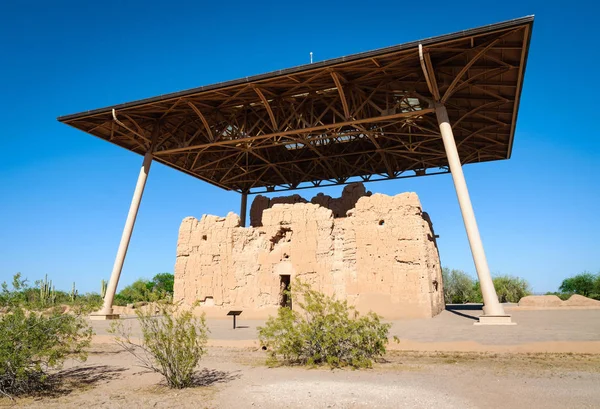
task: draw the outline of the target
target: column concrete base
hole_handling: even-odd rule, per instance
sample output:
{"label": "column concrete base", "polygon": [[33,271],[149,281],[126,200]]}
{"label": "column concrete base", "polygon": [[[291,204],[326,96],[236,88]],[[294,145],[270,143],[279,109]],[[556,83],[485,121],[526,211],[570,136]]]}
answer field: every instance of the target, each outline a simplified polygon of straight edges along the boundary
{"label": "column concrete base", "polygon": [[117,314],[116,314],[93,313],[89,315],[90,320],[112,320],[119,319],[121,315]]}
{"label": "column concrete base", "polygon": [[474,325],[517,325],[517,323],[513,322],[510,315],[483,315],[478,317],[479,321],[475,322]]}

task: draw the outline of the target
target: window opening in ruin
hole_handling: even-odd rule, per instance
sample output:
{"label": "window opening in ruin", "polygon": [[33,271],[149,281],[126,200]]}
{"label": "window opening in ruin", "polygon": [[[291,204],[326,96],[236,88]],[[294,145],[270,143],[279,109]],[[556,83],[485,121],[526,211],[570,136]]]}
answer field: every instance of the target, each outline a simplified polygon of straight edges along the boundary
{"label": "window opening in ruin", "polygon": [[385,224],[384,220],[380,220],[379,222],[379,226],[383,226]]}
{"label": "window opening in ruin", "polygon": [[290,285],[291,281],[291,275],[280,275],[280,307],[286,307],[292,309],[292,301],[289,292],[291,289]]}
{"label": "window opening in ruin", "polygon": [[203,235],[202,238],[202,240],[206,241],[207,239],[207,235]]}

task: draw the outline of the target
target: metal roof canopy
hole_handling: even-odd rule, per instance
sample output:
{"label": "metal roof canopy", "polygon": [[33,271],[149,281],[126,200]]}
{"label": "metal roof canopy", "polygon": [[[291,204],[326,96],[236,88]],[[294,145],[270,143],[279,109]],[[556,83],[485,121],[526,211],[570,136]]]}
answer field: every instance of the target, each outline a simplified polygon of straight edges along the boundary
{"label": "metal roof canopy", "polygon": [[435,115],[434,101],[443,103],[447,109],[462,164],[510,158],[533,21],[533,15],[488,26],[270,73],[212,85],[58,118],[62,122],[142,155],[151,152],[154,160],[228,190],[251,193],[343,184],[356,180],[369,181],[428,175],[448,172],[448,162]]}

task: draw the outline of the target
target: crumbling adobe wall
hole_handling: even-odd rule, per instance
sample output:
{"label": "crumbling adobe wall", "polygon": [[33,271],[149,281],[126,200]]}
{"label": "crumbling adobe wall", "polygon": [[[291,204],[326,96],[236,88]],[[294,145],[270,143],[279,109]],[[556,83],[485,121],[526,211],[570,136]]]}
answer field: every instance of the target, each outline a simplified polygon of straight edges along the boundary
{"label": "crumbling adobe wall", "polygon": [[[356,202],[362,197],[367,196],[371,196],[371,192],[366,190],[362,183],[352,183],[345,186],[340,197],[336,198],[320,193],[313,197],[310,202],[332,210],[334,218],[346,217],[347,211],[355,207]],[[253,228],[262,226],[262,215],[265,210],[279,204],[309,203],[305,199],[297,194],[294,195],[277,197],[270,199],[258,194],[252,203],[250,210],[250,224]]]}
{"label": "crumbling adobe wall", "polygon": [[379,194],[360,197],[345,218],[334,218],[333,210],[311,203],[279,204],[262,212],[262,227],[240,228],[240,217],[230,212],[226,217],[205,215],[199,220],[192,217],[184,219],[179,232],[175,270],[175,299],[189,305],[199,301],[201,310],[212,316],[223,317],[229,310],[240,309],[246,318],[263,318],[276,313],[280,303],[280,275],[291,275],[292,282],[297,277],[323,292],[347,300],[362,312],[374,311],[388,319],[435,316],[444,308],[441,269],[433,231],[428,216],[422,212],[418,196],[413,193],[406,193],[391,197]]}

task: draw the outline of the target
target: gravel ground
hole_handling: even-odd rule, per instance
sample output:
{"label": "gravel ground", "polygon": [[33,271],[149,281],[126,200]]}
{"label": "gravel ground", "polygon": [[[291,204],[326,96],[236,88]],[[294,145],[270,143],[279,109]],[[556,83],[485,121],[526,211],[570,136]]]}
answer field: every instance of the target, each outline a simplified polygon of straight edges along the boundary
{"label": "gravel ground", "polygon": [[119,351],[114,344],[94,344],[87,363],[70,363],[62,372],[64,383],[53,397],[20,399],[16,403],[0,399],[0,406],[32,408],[332,408],[530,408],[600,408],[600,355],[564,354],[496,354],[484,353],[394,352],[387,355],[385,361],[368,370],[336,370],[295,367],[267,368],[264,364],[265,355],[261,350],[212,347],[201,363],[197,386],[184,390],[171,390],[162,385],[160,376],[140,369],[130,355]]}
{"label": "gravel ground", "polygon": [[[600,341],[600,309],[531,310],[522,310],[512,307],[509,311],[517,325],[511,326],[478,326],[472,325],[482,312],[480,305],[462,305],[450,307],[434,318],[391,321],[390,336],[397,336],[403,340],[420,343],[445,342],[475,342],[482,345],[521,345],[527,343],[552,342],[587,342]],[[245,320],[243,314],[237,320],[240,328],[233,330],[230,316],[223,319],[208,319],[207,323],[211,331],[210,340],[241,341],[252,341],[257,339],[256,327],[264,325],[265,320]],[[107,334],[107,330],[110,325],[110,321],[90,321],[97,335]],[[140,334],[136,317],[129,317],[124,320],[132,326],[134,334]]]}

